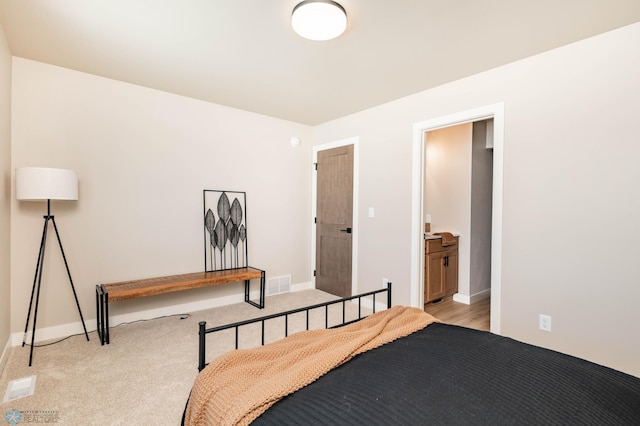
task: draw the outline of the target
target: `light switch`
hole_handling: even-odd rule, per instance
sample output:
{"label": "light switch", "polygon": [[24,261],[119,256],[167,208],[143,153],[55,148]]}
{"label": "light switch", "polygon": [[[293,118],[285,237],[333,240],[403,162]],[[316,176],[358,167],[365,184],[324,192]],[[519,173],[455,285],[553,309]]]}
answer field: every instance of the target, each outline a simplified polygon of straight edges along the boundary
{"label": "light switch", "polygon": [[369,207],[368,210],[368,216],[369,218],[373,218],[375,215],[374,211],[374,207]]}

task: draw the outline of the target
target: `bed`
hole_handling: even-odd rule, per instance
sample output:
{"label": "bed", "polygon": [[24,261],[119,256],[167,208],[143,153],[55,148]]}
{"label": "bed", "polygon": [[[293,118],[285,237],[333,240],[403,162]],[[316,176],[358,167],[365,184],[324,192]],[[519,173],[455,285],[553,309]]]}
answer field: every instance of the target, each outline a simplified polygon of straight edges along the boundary
{"label": "bed", "polygon": [[[358,304],[358,318],[350,321],[343,316],[345,325],[324,330],[304,331],[255,349],[233,351],[220,357],[203,369],[201,346],[199,372],[185,411],[183,424],[254,424],[258,425],[351,424],[559,424],[640,425],[640,379],[618,371],[577,358],[490,333],[442,323],[417,308],[391,306],[391,285],[387,290],[387,309],[368,316],[361,314],[361,295],[328,303],[345,303]],[[248,323],[264,322],[262,318],[226,326],[237,330]],[[218,332],[222,327],[207,329],[201,325],[201,343],[206,334]],[[310,309],[322,309],[322,305],[313,305]],[[281,314],[288,317],[293,311]]]}

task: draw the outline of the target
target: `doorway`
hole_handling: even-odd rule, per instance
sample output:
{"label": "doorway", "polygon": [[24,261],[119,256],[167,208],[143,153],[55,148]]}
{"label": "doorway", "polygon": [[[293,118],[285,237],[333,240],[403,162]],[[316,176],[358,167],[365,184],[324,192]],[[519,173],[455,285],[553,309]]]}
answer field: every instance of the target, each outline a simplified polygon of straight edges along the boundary
{"label": "doorway", "polygon": [[454,300],[468,305],[482,299],[490,296],[491,260],[491,209],[493,157],[493,120],[481,120],[429,131],[425,137],[425,181],[424,202],[425,222],[430,223],[431,232],[449,231],[459,235],[458,247],[459,257],[458,280]]}
{"label": "doorway", "polygon": [[[425,182],[424,201],[425,221],[430,224],[430,233],[447,231],[458,235],[454,266],[456,274],[447,274],[458,279],[449,288],[449,292],[445,292],[445,298],[436,299],[437,303],[429,303],[435,286],[427,287],[437,277],[425,277],[425,311],[446,322],[488,331],[490,327],[491,207],[493,160],[492,120],[481,120],[429,131],[425,137]],[[428,257],[430,264],[426,266],[428,271],[439,271],[438,254],[432,253]],[[453,263],[448,262],[450,270]]]}
{"label": "doorway", "polygon": [[313,221],[312,238],[312,266],[315,288],[342,297],[346,297],[357,293],[357,269],[354,262],[357,257],[358,228],[357,223],[357,192],[358,138],[351,138],[329,144],[315,146],[313,154],[315,166],[313,175],[312,208]]}
{"label": "doorway", "polygon": [[413,133],[412,219],[411,278],[411,306],[422,307],[424,299],[423,289],[424,275],[424,221],[425,215],[424,206],[425,158],[426,132],[465,123],[485,120],[493,118],[493,159],[491,233],[491,332],[500,334],[502,234],[502,203],[503,169],[504,121],[504,103],[498,103],[475,109],[421,122],[414,124]]}

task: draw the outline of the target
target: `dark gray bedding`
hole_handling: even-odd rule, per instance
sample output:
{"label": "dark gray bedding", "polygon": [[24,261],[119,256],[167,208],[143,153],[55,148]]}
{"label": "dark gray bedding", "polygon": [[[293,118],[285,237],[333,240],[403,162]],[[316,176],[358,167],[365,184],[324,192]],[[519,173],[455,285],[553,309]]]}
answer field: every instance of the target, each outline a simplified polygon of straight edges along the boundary
{"label": "dark gray bedding", "polygon": [[274,405],[255,421],[256,425],[344,424],[461,425],[550,425],[554,424],[587,425],[640,425],[640,379],[587,361],[489,333],[443,324],[433,324],[418,332],[360,355]]}

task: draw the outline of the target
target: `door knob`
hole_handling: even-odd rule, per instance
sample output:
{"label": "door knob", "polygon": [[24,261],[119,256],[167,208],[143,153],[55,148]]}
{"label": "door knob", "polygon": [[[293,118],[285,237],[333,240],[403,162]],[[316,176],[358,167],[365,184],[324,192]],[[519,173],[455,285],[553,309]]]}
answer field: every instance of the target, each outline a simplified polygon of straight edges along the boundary
{"label": "door knob", "polygon": [[352,228],[349,227],[345,229],[340,229],[340,232],[345,232],[351,234],[352,232]]}

